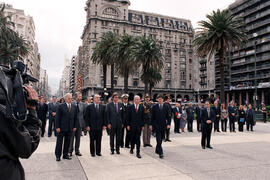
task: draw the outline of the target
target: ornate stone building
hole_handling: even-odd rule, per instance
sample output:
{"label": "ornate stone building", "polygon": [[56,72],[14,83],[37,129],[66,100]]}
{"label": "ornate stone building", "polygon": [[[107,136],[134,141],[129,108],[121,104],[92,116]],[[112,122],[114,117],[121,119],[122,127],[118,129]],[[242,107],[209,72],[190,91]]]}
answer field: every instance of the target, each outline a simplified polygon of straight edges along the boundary
{"label": "ornate stone building", "polygon": [[[82,36],[82,45],[78,51],[78,65],[76,70],[82,78],[82,90],[85,97],[95,93],[103,94],[104,90],[102,86],[103,82],[102,67],[92,64],[91,60],[92,49],[105,32],[111,31],[120,34],[126,33],[135,36],[150,36],[160,43],[162,45],[165,62],[164,63],[164,68],[162,71],[162,81],[158,84],[155,87],[152,94],[154,97],[159,93],[165,94],[169,93],[173,98],[190,100],[194,98],[193,81],[195,77],[193,73],[194,69],[194,54],[192,46],[192,41],[194,37],[194,31],[191,23],[189,20],[150,13],[132,10],[129,9],[130,1],[126,0],[87,0],[85,10],[87,13],[87,18],[85,27]],[[141,74],[140,69],[129,77],[129,93],[132,97],[135,94],[143,95],[144,85],[140,78]],[[123,78],[116,74],[114,78],[115,86],[116,84],[115,90],[122,94],[123,90],[124,84]],[[107,87],[109,92],[110,82],[110,68],[108,68]]]}

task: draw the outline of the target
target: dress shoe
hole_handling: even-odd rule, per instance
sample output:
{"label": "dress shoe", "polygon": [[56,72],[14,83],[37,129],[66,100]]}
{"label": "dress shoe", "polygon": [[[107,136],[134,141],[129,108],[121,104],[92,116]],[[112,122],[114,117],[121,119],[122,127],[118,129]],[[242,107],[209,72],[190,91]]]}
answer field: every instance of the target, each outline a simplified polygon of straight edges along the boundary
{"label": "dress shoe", "polygon": [[147,144],[144,144],[143,147],[147,147]]}
{"label": "dress shoe", "polygon": [[163,153],[162,155],[161,153],[159,156],[160,159],[163,159],[164,157]]}
{"label": "dress shoe", "polygon": [[67,154],[71,157],[72,157],[72,153]]}
{"label": "dress shoe", "polygon": [[111,155],[114,155],[114,151],[111,151]]}
{"label": "dress shoe", "polygon": [[48,135],[48,137],[51,137],[51,135]]}
{"label": "dress shoe", "polygon": [[62,160],[58,157],[56,157],[56,161],[60,161]]}
{"label": "dress shoe", "polygon": [[139,154],[137,154],[137,158],[139,158],[140,160],[141,156],[140,154]]}
{"label": "dress shoe", "polygon": [[95,154],[91,154],[92,157],[95,157]]}
{"label": "dress shoe", "polygon": [[167,142],[173,142],[169,139],[167,139]]}
{"label": "dress shoe", "polygon": [[73,159],[72,158],[68,156],[64,156],[63,159],[69,160]]}
{"label": "dress shoe", "polygon": [[95,154],[98,156],[103,156],[99,153]]}
{"label": "dress shoe", "polygon": [[83,155],[79,152],[74,155],[78,156],[82,156]]}
{"label": "dress shoe", "polygon": [[133,154],[134,153],[132,148],[130,151],[130,154]]}
{"label": "dress shoe", "polygon": [[121,151],[116,151],[116,155],[117,153],[119,156],[120,152]]}
{"label": "dress shoe", "polygon": [[205,147],[202,147],[202,149],[205,149]]}
{"label": "dress shoe", "polygon": [[130,146],[125,146],[125,148],[130,148]]}
{"label": "dress shoe", "polygon": [[208,147],[207,148],[212,149],[214,148],[210,146],[206,146]]}
{"label": "dress shoe", "polygon": [[152,147],[152,145],[151,144],[147,144],[147,146]]}

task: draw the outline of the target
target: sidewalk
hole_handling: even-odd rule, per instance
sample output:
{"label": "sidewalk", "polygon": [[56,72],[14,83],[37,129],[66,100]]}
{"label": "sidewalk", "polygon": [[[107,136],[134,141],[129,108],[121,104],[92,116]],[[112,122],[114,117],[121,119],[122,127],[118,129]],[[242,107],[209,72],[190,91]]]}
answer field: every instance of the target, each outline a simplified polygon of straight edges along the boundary
{"label": "sidewalk", "polygon": [[[73,156],[72,160],[62,160],[58,162],[55,161],[54,151],[56,138],[43,138],[38,149],[29,160],[22,160],[26,173],[26,180],[80,180],[89,179],[93,180],[120,179],[124,180],[129,179],[180,180],[191,179],[205,180],[214,179],[269,179],[270,175],[270,152],[270,124],[257,123],[254,132],[232,133],[213,133],[212,138],[212,142],[213,150],[202,150],[200,146],[200,134],[196,132],[192,133],[172,134],[171,143],[163,143],[165,158],[160,160],[154,152],[154,148],[146,148],[142,147],[142,159],[138,159],[135,155],[129,155],[129,149],[121,149],[121,155],[110,155],[109,143],[109,139],[106,133],[103,134],[102,151],[102,157],[91,157],[89,150],[89,136],[83,136],[81,142],[81,153],[84,155],[80,157]],[[155,145],[155,139],[152,137],[152,145]]]}

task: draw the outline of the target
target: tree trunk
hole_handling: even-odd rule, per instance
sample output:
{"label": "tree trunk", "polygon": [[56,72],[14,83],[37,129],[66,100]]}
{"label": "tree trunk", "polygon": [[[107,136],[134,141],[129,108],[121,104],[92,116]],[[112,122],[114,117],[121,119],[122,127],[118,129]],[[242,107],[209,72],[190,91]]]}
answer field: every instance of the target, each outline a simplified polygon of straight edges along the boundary
{"label": "tree trunk", "polygon": [[220,51],[219,49],[219,59],[220,75],[220,99],[221,103],[224,103],[225,101],[225,94],[224,87],[225,89],[224,85],[225,87],[224,71],[224,51],[222,47]]}
{"label": "tree trunk", "polygon": [[124,79],[124,92],[127,93],[128,93],[128,82],[129,74],[129,70],[125,70]]}
{"label": "tree trunk", "polygon": [[152,96],[152,91],[153,87],[150,82],[149,89],[149,93],[150,99]]}
{"label": "tree trunk", "polygon": [[144,82],[145,86],[145,94],[147,94],[149,90],[148,86],[149,88],[149,82],[147,80]]}
{"label": "tree trunk", "polygon": [[114,62],[111,66],[111,94],[115,93],[114,92]]}
{"label": "tree trunk", "polygon": [[104,90],[106,87],[107,73],[107,65],[103,65],[103,82],[104,80],[103,85]]}

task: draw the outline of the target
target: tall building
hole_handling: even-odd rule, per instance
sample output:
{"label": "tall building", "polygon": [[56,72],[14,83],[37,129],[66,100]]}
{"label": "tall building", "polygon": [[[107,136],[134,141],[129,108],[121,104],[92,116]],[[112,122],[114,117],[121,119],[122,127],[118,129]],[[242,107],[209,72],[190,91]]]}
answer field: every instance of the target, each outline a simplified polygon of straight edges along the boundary
{"label": "tall building", "polygon": [[73,94],[76,92],[76,88],[75,84],[76,80],[75,70],[76,66],[76,58],[78,57],[74,56],[73,56],[71,60],[70,70],[69,75],[69,89],[70,87],[69,91]]}
{"label": "tall building", "polygon": [[[257,104],[263,102],[270,105],[270,0],[239,0],[229,6],[229,9],[234,15],[243,17],[249,41],[240,47],[234,47],[229,54],[227,58],[227,71],[225,76],[228,77],[226,81],[226,93],[227,101],[232,100],[232,99],[241,104],[248,102],[253,104],[257,99]],[[220,83],[217,76],[216,84],[218,89],[220,89]],[[216,71],[219,75],[218,65]],[[257,89],[257,98],[255,95]]]}
{"label": "tall building", "polygon": [[40,95],[44,96],[48,101],[48,99],[50,95],[48,83],[48,75],[45,69],[41,68],[40,67],[40,71],[39,86],[38,91],[39,95]]}
{"label": "tall building", "polygon": [[38,44],[35,41],[35,26],[34,22],[33,17],[29,16],[30,15],[25,15],[24,10],[16,9],[11,6],[13,5],[6,4],[5,7],[5,13],[11,17],[11,21],[15,24],[14,25],[9,27],[11,28],[21,36],[26,39],[29,43],[30,49],[29,53],[24,59],[24,63],[27,65],[28,69],[28,73],[37,79],[39,79],[40,73],[40,56],[38,48]]}
{"label": "tall building", "polygon": [[58,95],[59,97],[63,97],[65,94],[70,92],[70,77],[71,61],[69,59],[65,58],[64,65],[64,69],[62,73],[62,76],[60,82]]}
{"label": "tall building", "polygon": [[[98,40],[99,41],[104,33],[111,31],[117,34],[129,34],[133,36],[150,36],[159,42],[163,48],[163,53],[165,58],[164,67],[162,71],[162,81],[156,85],[153,91],[154,99],[159,92],[164,94],[169,93],[174,98],[182,99],[186,98],[188,100],[193,99],[194,94],[193,87],[193,74],[194,54],[192,46],[192,42],[194,37],[194,31],[191,23],[189,20],[139,11],[131,10],[129,9],[130,1],[126,0],[87,0],[85,9],[87,13],[87,18],[85,27],[82,36],[82,46],[78,49],[79,66],[81,74],[79,74],[82,78],[82,90],[84,96],[88,96],[94,93],[98,93],[102,94],[104,92],[103,85],[103,75],[101,66],[93,64],[90,59],[92,54],[92,50]],[[130,96],[137,94],[142,95],[144,90],[144,83],[140,80],[141,72],[139,69],[130,76],[128,83]],[[123,78],[116,74],[114,78],[115,90],[119,92],[123,92],[124,86]],[[110,85],[110,68],[108,68],[107,87],[109,91]]]}

